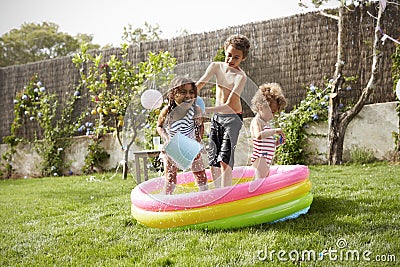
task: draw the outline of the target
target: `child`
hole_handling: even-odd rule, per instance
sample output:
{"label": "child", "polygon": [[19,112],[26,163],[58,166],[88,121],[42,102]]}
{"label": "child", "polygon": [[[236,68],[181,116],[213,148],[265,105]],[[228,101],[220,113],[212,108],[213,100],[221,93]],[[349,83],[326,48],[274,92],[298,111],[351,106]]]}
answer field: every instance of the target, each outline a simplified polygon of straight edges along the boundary
{"label": "child", "polygon": [[[254,96],[251,102],[251,107],[255,115],[250,124],[250,129],[253,142],[253,151],[251,158],[252,165],[255,169],[255,179],[263,178],[268,176],[271,162],[273,158],[276,147],[284,143],[286,139],[284,134],[281,128],[277,128],[273,129],[270,124],[270,122],[276,113],[280,112],[286,105],[286,100],[282,93],[282,90],[279,84],[273,83],[268,83],[260,86],[259,89]],[[274,135],[279,135],[279,138],[274,138]]]}
{"label": "child", "polygon": [[[175,77],[171,82],[171,88],[168,92],[168,104],[163,108],[158,117],[157,132],[162,137],[165,144],[178,132],[183,134],[200,142],[204,131],[204,126],[202,118],[202,112],[199,106],[194,103],[197,96],[197,89],[195,83],[189,79],[181,77]],[[165,181],[164,192],[166,194],[172,194],[176,186],[178,168],[171,158],[167,154],[163,152],[165,175],[166,183]],[[192,165],[192,170],[196,178],[199,187],[199,191],[204,191],[208,189],[207,178],[201,156],[199,152]]]}
{"label": "child", "polygon": [[237,34],[229,37],[224,43],[225,57],[225,62],[212,62],[208,67],[205,73],[196,84],[199,92],[212,77],[216,76],[216,103],[214,107],[206,107],[204,111],[215,113],[211,120],[210,131],[209,160],[211,168],[211,173],[216,187],[223,187],[232,185],[232,171],[234,164],[234,152],[237,142],[239,133],[242,126],[242,109],[240,97],[246,83],[247,78],[246,74],[239,66],[241,62],[245,60],[249,52],[250,47],[250,43],[247,37]]}

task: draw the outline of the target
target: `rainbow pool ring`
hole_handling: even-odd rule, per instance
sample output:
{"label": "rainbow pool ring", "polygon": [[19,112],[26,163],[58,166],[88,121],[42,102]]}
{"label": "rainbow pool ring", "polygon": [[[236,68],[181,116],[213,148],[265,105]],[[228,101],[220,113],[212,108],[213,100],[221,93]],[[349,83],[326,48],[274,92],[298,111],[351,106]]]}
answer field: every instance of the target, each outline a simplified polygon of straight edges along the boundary
{"label": "rainbow pool ring", "polygon": [[[181,227],[217,229],[224,228],[235,228],[270,222],[278,221],[297,217],[307,212],[312,202],[313,198],[310,192],[311,186],[308,167],[301,165],[281,165],[272,166],[269,177],[264,179],[252,180],[255,170],[249,166],[235,167],[233,171],[234,185],[223,188],[219,188],[196,193],[197,187],[194,183],[194,175],[190,172],[178,174],[178,185],[175,195],[165,195],[161,193],[164,183],[164,177],[155,178],[140,184],[131,191],[132,213],[137,221],[147,226],[157,228],[168,228]],[[210,180],[210,173],[207,169],[207,175]]]}

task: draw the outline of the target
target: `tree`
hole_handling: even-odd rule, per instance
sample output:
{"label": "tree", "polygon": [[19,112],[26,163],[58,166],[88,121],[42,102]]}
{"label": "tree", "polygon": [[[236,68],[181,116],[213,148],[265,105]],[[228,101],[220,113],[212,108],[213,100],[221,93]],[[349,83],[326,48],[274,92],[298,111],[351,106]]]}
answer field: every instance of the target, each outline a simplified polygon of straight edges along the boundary
{"label": "tree", "polygon": [[79,34],[75,37],[63,32],[59,32],[59,27],[57,24],[50,22],[42,22],[43,24],[27,23],[22,24],[20,29],[14,29],[0,37],[0,67],[23,64],[43,60],[66,56],[79,51],[80,45],[83,43],[89,43],[89,49],[98,49],[100,46],[96,44],[91,44],[93,37],[85,34]]}
{"label": "tree", "polygon": [[[146,88],[145,82],[149,80],[157,80],[157,84],[167,86],[173,75],[171,71],[176,64],[176,59],[171,56],[168,52],[161,51],[157,54],[149,52],[147,61],[134,65],[128,58],[128,45],[123,43],[122,48],[121,55],[112,55],[109,60],[104,62],[102,53],[94,56],[89,53],[84,45],[82,47],[82,52],[74,56],[73,62],[80,72],[81,79],[79,87],[88,89],[91,95],[92,105],[91,115],[96,118],[95,129],[95,139],[100,138],[105,132],[114,132],[119,143],[124,153],[123,178],[126,179],[128,171],[128,156],[130,147],[134,142],[139,143],[138,137],[138,133],[154,120],[155,111],[151,114],[141,106],[141,95]],[[123,129],[126,129],[127,135],[123,136]]]}
{"label": "tree", "polygon": [[[344,48],[345,40],[344,28],[346,27],[344,17],[345,13],[348,8],[344,0],[339,0],[338,16],[328,14],[321,12],[324,15],[338,20],[337,58],[333,80],[331,84],[331,88],[329,104],[328,125],[328,163],[331,165],[341,164],[342,162],[344,139],[347,127],[352,120],[362,109],[367,102],[369,97],[373,91],[376,83],[377,75],[381,59],[380,52],[378,48],[380,41],[380,32],[379,32],[382,14],[385,8],[382,3],[387,1],[382,1],[378,6],[378,12],[375,25],[374,38],[372,45],[372,55],[371,74],[368,82],[362,90],[359,98],[353,107],[343,112],[340,107],[341,103],[340,98],[343,86],[346,81],[343,75],[343,70],[345,65],[346,51]],[[361,8],[370,2],[365,0],[360,1],[354,0],[353,2]],[[312,0],[313,4],[318,7],[329,0]],[[303,5],[301,1],[298,4]]]}
{"label": "tree", "polygon": [[346,12],[346,8],[343,2],[340,1],[338,21],[338,44],[337,59],[332,88],[330,98],[328,122],[328,164],[333,165],[342,164],[344,138],[347,127],[352,120],[362,109],[367,102],[369,97],[373,91],[375,86],[379,67],[381,63],[381,58],[379,49],[378,49],[380,41],[379,31],[382,15],[384,10],[380,4],[378,7],[378,13],[376,19],[373,44],[372,45],[372,57],[371,74],[368,82],[362,90],[359,98],[353,107],[342,113],[339,107],[340,103],[339,95],[345,80],[342,73],[345,64],[344,35],[344,12]]}
{"label": "tree", "polygon": [[154,41],[159,40],[162,33],[158,24],[154,26],[146,22],[145,23],[144,28],[137,28],[133,29],[133,26],[129,23],[127,27],[124,27],[124,32],[122,38],[125,41],[130,45],[135,44],[137,44],[141,42],[150,41]]}

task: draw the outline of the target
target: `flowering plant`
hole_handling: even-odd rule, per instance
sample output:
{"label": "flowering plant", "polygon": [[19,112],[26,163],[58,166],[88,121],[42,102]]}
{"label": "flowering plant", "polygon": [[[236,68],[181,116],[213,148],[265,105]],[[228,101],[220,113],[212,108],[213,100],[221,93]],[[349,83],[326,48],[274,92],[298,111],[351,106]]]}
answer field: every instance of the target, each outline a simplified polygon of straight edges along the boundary
{"label": "flowering plant", "polygon": [[[329,101],[329,93],[332,85],[332,81],[331,79],[323,89],[311,83],[306,89],[306,94],[305,99],[301,101],[299,105],[294,107],[293,110],[288,113],[282,112],[278,120],[279,125],[283,128],[286,136],[286,140],[285,145],[281,146],[277,149],[276,158],[278,164],[302,164],[306,163],[307,156],[308,156],[303,148],[306,144],[306,130],[305,130],[310,122],[326,121],[328,119]],[[344,105],[342,104],[340,108],[343,109]]]}
{"label": "flowering plant", "polygon": [[[64,169],[68,167],[64,159],[65,149],[71,144],[68,138],[72,136],[75,131],[75,127],[80,124],[72,121],[72,114],[75,101],[81,98],[78,90],[72,94],[68,94],[69,96],[64,107],[57,113],[58,105],[55,94],[50,94],[39,79],[38,75],[34,74],[31,78],[28,84],[22,91],[17,93],[14,102],[14,111],[15,117],[11,129],[12,136],[16,137],[21,135],[18,130],[22,125],[30,123],[29,126],[35,129],[34,135],[25,140],[34,142],[36,150],[41,157],[41,171],[43,176],[56,176],[61,175]],[[61,113],[60,119],[55,116]],[[82,118],[82,116],[77,119],[78,123]]]}

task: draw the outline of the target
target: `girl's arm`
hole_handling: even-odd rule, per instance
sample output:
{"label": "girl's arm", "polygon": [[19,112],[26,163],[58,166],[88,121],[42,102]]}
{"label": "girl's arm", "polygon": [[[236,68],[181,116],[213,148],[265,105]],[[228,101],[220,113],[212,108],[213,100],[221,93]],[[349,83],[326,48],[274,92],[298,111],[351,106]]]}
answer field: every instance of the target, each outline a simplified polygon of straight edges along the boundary
{"label": "girl's arm", "polygon": [[281,128],[276,128],[274,129],[267,129],[262,131],[261,133],[261,137],[262,139],[272,136],[276,134],[280,134],[279,135],[283,134],[283,132]]}
{"label": "girl's arm", "polygon": [[158,118],[157,125],[157,129],[156,127],[157,132],[162,138],[164,143],[166,143],[169,141],[169,137],[165,129],[164,125],[168,112],[168,108],[169,107],[165,106],[160,113]]}
{"label": "girl's arm", "polygon": [[202,116],[202,111],[200,107],[198,106],[196,106],[196,112],[195,123],[198,130],[196,138],[198,142],[201,142],[203,134],[204,134],[204,124]]}
{"label": "girl's arm", "polygon": [[261,127],[260,129],[259,124],[257,118],[253,118],[251,121],[250,125],[250,129],[251,137],[254,139],[261,139]]}
{"label": "girl's arm", "polygon": [[256,139],[264,139],[266,138],[274,135],[277,134],[284,136],[281,128],[270,129],[262,130],[262,129],[259,124],[257,118],[253,118],[253,119],[251,122],[250,128],[252,137]]}
{"label": "girl's arm", "polygon": [[283,131],[279,134],[280,136],[278,140],[276,140],[276,146],[278,146],[283,145],[286,141],[286,137]]}

